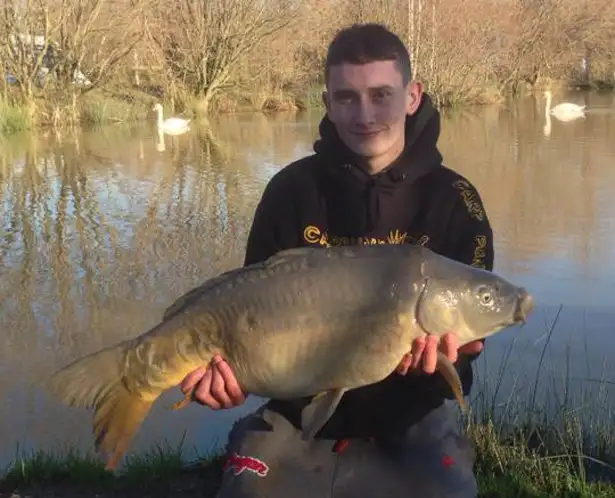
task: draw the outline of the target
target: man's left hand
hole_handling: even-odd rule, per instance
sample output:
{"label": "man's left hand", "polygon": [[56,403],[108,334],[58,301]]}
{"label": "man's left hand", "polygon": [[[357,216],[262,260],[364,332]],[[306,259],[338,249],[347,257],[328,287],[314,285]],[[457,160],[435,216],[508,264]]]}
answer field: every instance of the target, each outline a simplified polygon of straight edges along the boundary
{"label": "man's left hand", "polygon": [[412,350],[404,356],[396,371],[403,376],[412,369],[421,368],[424,373],[433,374],[436,368],[438,350],[445,354],[453,364],[457,361],[458,353],[467,354],[478,354],[483,350],[484,346],[482,341],[474,341],[459,348],[458,340],[453,333],[447,333],[440,338],[437,336],[431,335],[426,338],[419,338],[414,341],[412,345]]}

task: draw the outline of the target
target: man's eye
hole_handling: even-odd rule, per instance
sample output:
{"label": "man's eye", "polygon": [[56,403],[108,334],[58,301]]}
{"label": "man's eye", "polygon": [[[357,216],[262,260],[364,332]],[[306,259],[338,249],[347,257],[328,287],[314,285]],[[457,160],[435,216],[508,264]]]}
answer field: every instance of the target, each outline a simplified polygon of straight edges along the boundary
{"label": "man's eye", "polygon": [[373,94],[373,98],[376,100],[382,100],[386,99],[390,97],[390,93],[385,91],[378,91]]}
{"label": "man's eye", "polygon": [[340,103],[348,103],[352,101],[352,96],[348,95],[340,95],[336,97],[336,101]]}

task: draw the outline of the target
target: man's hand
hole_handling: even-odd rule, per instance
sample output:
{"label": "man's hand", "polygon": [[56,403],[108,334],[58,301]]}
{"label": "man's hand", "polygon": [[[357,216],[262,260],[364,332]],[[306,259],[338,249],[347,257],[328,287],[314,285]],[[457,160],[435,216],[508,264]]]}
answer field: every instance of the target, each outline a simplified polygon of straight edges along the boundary
{"label": "man's hand", "polygon": [[245,402],[246,396],[242,391],[228,363],[222,359],[219,355],[214,356],[209,365],[198,368],[186,376],[180,385],[181,390],[185,395],[194,389],[193,396],[194,400],[215,410],[222,408],[230,408],[238,406]]}
{"label": "man's hand", "polygon": [[453,364],[457,361],[458,353],[467,354],[476,354],[481,352],[484,346],[481,340],[469,343],[460,348],[456,337],[452,333],[447,333],[439,340],[438,336],[431,335],[426,338],[419,338],[414,341],[412,345],[412,350],[404,356],[396,371],[403,376],[411,369],[415,369],[422,366],[422,371],[428,374],[434,374],[436,367],[438,350],[445,354]]}

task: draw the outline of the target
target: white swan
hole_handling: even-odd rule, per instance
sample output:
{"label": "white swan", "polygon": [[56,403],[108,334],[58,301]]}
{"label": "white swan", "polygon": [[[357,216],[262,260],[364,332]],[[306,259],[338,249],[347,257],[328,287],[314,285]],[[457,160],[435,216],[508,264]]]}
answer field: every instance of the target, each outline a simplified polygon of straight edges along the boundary
{"label": "white swan", "polygon": [[585,116],[585,105],[582,106],[567,102],[561,103],[551,109],[552,94],[550,90],[546,90],[544,93],[546,97],[545,116],[553,115],[557,119],[561,121],[571,121]]}
{"label": "white swan", "polygon": [[158,130],[170,135],[178,135],[190,131],[189,124],[191,120],[181,118],[173,117],[163,120],[163,109],[162,104],[158,103],[154,105],[153,110],[157,112],[157,122]]}
{"label": "white swan", "polygon": [[156,150],[159,152],[164,152],[166,149],[164,134],[163,130],[159,127],[157,129],[157,139],[158,139],[155,145]]}

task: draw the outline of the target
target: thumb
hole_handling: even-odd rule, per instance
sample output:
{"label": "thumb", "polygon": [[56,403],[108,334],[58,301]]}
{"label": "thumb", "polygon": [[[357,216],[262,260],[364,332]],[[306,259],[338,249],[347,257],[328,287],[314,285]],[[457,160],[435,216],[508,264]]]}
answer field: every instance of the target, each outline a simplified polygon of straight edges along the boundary
{"label": "thumb", "polygon": [[458,351],[462,353],[469,354],[475,354],[479,353],[484,349],[484,345],[482,341],[478,340],[480,341],[474,341],[467,344],[461,347]]}

